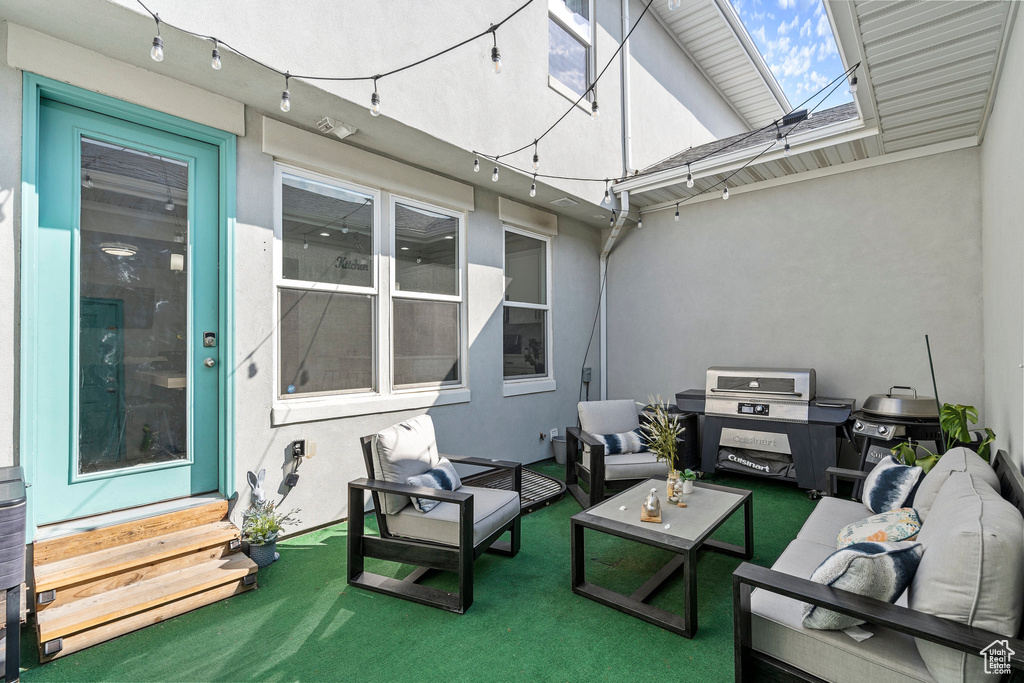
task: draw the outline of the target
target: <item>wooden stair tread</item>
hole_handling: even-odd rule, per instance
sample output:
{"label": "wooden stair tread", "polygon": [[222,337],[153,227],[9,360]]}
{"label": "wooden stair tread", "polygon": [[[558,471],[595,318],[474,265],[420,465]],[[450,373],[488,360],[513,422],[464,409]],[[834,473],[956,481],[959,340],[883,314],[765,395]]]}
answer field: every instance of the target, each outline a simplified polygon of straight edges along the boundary
{"label": "wooden stair tread", "polygon": [[219,500],[210,503],[121,523],[43,540],[37,540],[33,545],[33,565],[40,566],[94,552],[160,536],[187,528],[191,528],[224,520],[228,511],[228,500]]}
{"label": "wooden stair tread", "polygon": [[240,579],[249,574],[255,574],[257,570],[255,563],[242,553],[236,553],[226,557],[165,574],[117,589],[38,612],[37,619],[39,639],[41,643],[134,614]]}
{"label": "wooden stair tread", "polygon": [[231,522],[221,521],[169,533],[40,565],[34,567],[35,589],[36,593],[82,582],[106,575],[129,570],[140,565],[151,564],[170,557],[222,544],[240,536],[239,530]]}

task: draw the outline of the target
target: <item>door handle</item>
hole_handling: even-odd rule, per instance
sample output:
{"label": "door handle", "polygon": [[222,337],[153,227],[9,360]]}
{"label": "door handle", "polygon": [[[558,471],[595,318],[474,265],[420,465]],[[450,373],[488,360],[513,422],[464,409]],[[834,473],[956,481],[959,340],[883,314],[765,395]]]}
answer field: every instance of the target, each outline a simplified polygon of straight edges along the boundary
{"label": "door handle", "polygon": [[209,368],[211,368],[215,366],[216,362],[214,358],[209,358],[209,357],[204,360],[204,365]]}

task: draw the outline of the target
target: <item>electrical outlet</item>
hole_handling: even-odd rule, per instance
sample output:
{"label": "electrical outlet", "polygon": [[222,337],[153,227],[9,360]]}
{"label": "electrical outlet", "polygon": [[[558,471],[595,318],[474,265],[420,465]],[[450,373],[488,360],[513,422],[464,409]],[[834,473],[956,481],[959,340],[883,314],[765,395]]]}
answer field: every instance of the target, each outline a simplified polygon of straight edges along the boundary
{"label": "electrical outlet", "polygon": [[307,443],[305,439],[299,439],[292,442],[292,456],[295,458],[301,458],[306,456],[307,450]]}
{"label": "electrical outlet", "polygon": [[592,368],[588,367],[583,367],[582,380],[584,383],[588,383],[592,381]]}
{"label": "electrical outlet", "polygon": [[285,485],[290,488],[296,486],[298,482],[299,478],[299,474],[294,472],[287,475],[285,481]]}
{"label": "electrical outlet", "polygon": [[550,437],[553,441],[557,436],[558,438],[558,429],[553,427],[550,431]]}

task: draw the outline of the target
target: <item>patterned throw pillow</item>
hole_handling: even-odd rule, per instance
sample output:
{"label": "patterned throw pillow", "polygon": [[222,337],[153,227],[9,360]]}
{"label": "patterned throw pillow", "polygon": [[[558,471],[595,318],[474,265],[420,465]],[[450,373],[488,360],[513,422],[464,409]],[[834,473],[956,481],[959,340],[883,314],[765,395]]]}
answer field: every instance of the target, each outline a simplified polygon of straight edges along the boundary
{"label": "patterned throw pillow", "polygon": [[596,439],[604,444],[605,450],[605,455],[614,455],[621,454],[640,453],[647,450],[647,440],[639,427],[629,432],[613,434],[593,434]]}
{"label": "patterned throw pillow", "polygon": [[868,542],[889,542],[912,541],[916,539],[921,527],[921,523],[917,512],[912,508],[902,508],[878,514],[848,525],[839,532],[837,547],[842,549],[855,543]]}
{"label": "patterned throw pillow", "polygon": [[[422,474],[407,478],[407,484],[442,490],[453,491],[458,489],[462,486],[460,477],[449,460],[441,456],[439,461],[435,467]],[[440,501],[430,499],[411,497],[412,502],[416,510],[425,513],[433,509]]]}
{"label": "patterned throw pillow", "polygon": [[[923,552],[923,545],[915,542],[900,542],[896,543],[856,543],[837,551],[824,560],[809,578],[818,583],[893,603],[906,590],[913,578]],[[809,604],[804,604],[803,627],[820,630],[840,630],[866,623],[862,620]]]}
{"label": "patterned throw pillow", "polygon": [[885,512],[905,507],[912,507],[915,494],[924,474],[921,467],[913,467],[901,464],[891,456],[886,456],[870,471],[864,481],[863,494],[863,502],[868,509],[875,513]]}

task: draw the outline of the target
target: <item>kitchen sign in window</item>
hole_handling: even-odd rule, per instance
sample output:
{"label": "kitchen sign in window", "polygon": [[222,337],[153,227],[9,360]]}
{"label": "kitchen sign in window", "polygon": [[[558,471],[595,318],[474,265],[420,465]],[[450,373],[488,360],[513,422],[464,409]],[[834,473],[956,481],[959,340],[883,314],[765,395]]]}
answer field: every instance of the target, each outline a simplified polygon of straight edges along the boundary
{"label": "kitchen sign in window", "polygon": [[551,364],[550,238],[515,229],[506,226],[504,236],[504,274],[505,292],[503,310],[503,374],[506,381],[546,379],[552,377]]}
{"label": "kitchen sign in window", "polygon": [[277,400],[332,398],[350,402],[383,399],[396,395],[465,386],[465,348],[463,282],[464,214],[302,170],[278,165],[279,219],[276,231],[275,285],[277,292]]}

